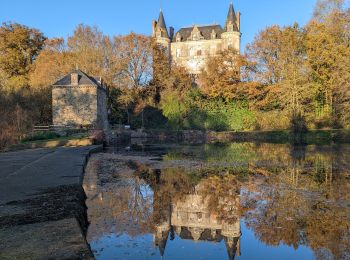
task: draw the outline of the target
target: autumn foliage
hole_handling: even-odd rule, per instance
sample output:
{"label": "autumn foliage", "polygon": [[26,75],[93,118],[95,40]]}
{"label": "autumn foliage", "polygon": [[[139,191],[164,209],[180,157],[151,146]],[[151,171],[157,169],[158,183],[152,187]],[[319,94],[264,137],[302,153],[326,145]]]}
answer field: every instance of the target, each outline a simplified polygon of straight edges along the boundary
{"label": "autumn foliage", "polygon": [[350,128],[350,17],[350,10],[342,0],[318,0],[313,17],[304,27],[295,24],[284,27],[273,25],[258,33],[253,42],[247,46],[245,53],[241,55],[230,49],[208,59],[200,77],[195,82],[185,69],[170,62],[164,49],[157,45],[150,37],[133,33],[121,36],[109,36],[104,34],[96,27],[78,25],[73,34],[66,39],[60,38],[47,39],[39,30],[14,23],[4,23],[0,28],[0,105],[2,130],[2,140],[17,140],[35,124],[51,124],[51,102],[50,85],[61,77],[77,67],[90,75],[102,77],[109,90],[110,123],[115,124],[129,123],[135,128],[142,127],[182,129],[227,130],[289,129],[304,130],[308,128]]}

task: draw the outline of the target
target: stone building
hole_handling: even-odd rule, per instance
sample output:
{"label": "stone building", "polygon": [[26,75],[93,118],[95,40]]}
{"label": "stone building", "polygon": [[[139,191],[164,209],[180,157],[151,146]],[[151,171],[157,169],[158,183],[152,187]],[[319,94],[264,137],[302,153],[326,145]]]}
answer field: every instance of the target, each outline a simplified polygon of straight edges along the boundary
{"label": "stone building", "polygon": [[209,57],[214,56],[225,49],[232,48],[239,53],[240,51],[241,34],[240,29],[240,12],[235,13],[232,2],[231,1],[224,29],[221,25],[215,24],[204,26],[196,25],[182,28],[175,33],[174,28],[170,26],[169,33],[167,28],[162,10],[160,12],[158,21],[153,21],[153,36],[156,40],[156,42],[166,49],[168,53],[170,62],[186,68],[190,74],[195,76],[199,74],[201,70],[205,65],[206,61]]}
{"label": "stone building", "polygon": [[92,77],[88,75],[80,70],[76,70],[62,78],[52,85],[52,102],[53,124],[57,126],[88,127],[99,129],[108,129],[107,100],[107,88],[103,85],[102,78]]}

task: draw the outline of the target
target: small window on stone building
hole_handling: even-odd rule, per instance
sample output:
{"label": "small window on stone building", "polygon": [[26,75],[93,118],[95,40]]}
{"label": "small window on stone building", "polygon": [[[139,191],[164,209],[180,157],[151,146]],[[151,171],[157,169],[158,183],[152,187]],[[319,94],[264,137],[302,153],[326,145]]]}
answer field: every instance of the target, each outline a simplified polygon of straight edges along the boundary
{"label": "small window on stone building", "polygon": [[197,50],[197,56],[201,56],[202,54],[202,50]]}

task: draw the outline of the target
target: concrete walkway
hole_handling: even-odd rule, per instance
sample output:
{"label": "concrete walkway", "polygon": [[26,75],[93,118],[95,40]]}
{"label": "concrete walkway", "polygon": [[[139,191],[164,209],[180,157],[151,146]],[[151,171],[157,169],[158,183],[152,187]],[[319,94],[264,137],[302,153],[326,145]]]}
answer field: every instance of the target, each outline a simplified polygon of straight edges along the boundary
{"label": "concrete walkway", "polygon": [[87,226],[85,202],[85,195],[82,188],[82,182],[85,164],[90,154],[101,150],[102,146],[88,146],[86,147],[64,147],[53,149],[44,149],[28,150],[5,153],[0,153],[0,259],[66,259],[76,258],[91,259],[91,253],[84,236],[84,230]]}

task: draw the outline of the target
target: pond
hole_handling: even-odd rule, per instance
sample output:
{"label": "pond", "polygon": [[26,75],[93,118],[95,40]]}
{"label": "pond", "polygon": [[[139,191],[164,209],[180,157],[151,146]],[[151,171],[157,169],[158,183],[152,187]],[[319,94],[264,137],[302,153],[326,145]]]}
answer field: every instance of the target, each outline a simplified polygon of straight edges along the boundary
{"label": "pond", "polygon": [[141,143],[109,148],[105,153],[96,154],[91,157],[87,166],[84,187],[87,196],[88,218],[90,223],[87,238],[96,259],[297,259],[350,259],[350,145],[324,146],[294,146],[283,144],[231,143],[221,144],[190,145],[170,144],[145,144]]}

